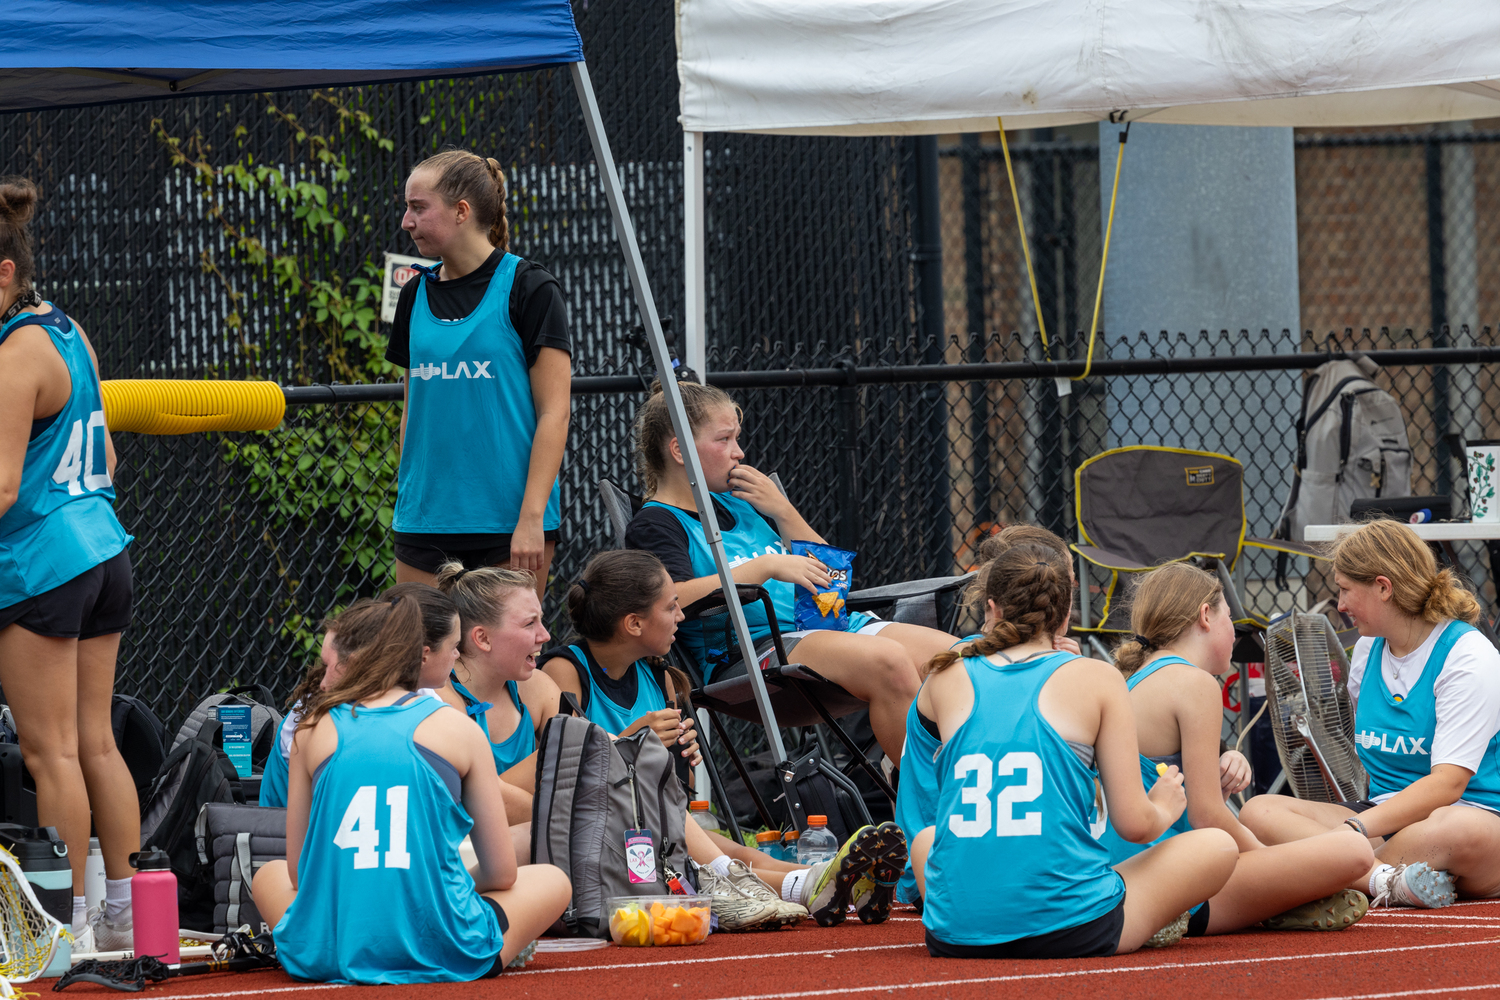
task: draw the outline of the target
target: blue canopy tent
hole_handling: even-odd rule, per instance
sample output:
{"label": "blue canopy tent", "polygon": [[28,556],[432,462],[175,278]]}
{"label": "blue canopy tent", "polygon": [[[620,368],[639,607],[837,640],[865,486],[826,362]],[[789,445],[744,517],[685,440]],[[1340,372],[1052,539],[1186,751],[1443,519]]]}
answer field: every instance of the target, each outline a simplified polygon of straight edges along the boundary
{"label": "blue canopy tent", "polygon": [[[452,0],[438,5],[397,0],[11,0],[0,37],[0,113],[236,92],[340,86],[569,66],[627,267],[658,371],[674,370],[584,59],[569,0]],[[676,383],[666,378],[663,388],[731,616],[742,650],[754,649],[734,584]],[[787,759],[766,688],[758,671],[751,670],[751,683],[777,762]]]}

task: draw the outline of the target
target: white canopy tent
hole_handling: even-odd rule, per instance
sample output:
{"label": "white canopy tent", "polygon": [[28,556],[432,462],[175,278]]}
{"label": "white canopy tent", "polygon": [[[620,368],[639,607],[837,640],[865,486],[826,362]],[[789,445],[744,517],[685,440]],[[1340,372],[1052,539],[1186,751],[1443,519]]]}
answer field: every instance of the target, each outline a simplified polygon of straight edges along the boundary
{"label": "white canopy tent", "polygon": [[677,31],[685,151],[687,319],[685,354],[691,367],[704,371],[703,132],[745,132],[822,135],[918,135],[995,130],[998,115],[1008,128],[1048,127],[1102,120],[1249,126],[1372,126],[1500,117],[1500,4],[1373,0],[824,0],[678,0]]}

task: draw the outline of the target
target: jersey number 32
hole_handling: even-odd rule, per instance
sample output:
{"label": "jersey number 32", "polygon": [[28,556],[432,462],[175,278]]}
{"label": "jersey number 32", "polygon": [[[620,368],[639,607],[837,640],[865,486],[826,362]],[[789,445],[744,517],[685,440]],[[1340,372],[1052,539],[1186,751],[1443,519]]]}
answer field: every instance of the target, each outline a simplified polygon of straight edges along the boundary
{"label": "jersey number 32", "polygon": [[993,812],[993,828],[995,836],[1040,836],[1042,832],[1042,813],[1038,811],[1016,814],[1015,805],[1033,801],[1042,795],[1044,778],[1041,759],[1036,753],[1025,751],[1007,752],[996,764],[985,754],[966,754],[955,763],[953,778],[959,782],[966,782],[969,774],[976,775],[976,783],[960,788],[960,799],[964,811],[948,816],[949,829],[956,837],[975,838],[988,834],[992,828],[992,813],[989,800],[994,775],[1010,776],[1021,770],[1026,775],[1023,783],[1006,785],[996,794]]}
{"label": "jersey number 32", "polygon": [[[377,825],[377,786],[359,786],[346,809],[333,842],[341,849],[355,849],[354,866],[355,870],[381,867],[380,831]],[[390,817],[389,849],[384,852],[384,867],[410,869],[410,856],[406,849],[407,835],[408,785],[387,787],[385,797]]]}
{"label": "jersey number 32", "polygon": [[86,492],[108,487],[112,484],[106,461],[106,451],[103,444],[106,427],[104,410],[92,411],[86,423],[81,418],[73,422],[63,455],[52,477],[53,481],[60,485],[66,484],[70,495],[77,496]]}

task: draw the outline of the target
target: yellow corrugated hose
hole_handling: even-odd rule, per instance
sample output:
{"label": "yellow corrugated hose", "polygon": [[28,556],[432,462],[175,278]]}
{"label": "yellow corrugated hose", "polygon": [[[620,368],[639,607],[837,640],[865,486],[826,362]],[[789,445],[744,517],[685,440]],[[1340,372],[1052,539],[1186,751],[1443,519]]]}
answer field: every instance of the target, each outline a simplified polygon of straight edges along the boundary
{"label": "yellow corrugated hose", "polygon": [[281,423],[285,410],[285,397],[279,384],[267,381],[230,381],[131,379],[102,381],[101,388],[107,423],[110,430],[160,435],[184,434],[207,431],[243,431],[272,429]]}

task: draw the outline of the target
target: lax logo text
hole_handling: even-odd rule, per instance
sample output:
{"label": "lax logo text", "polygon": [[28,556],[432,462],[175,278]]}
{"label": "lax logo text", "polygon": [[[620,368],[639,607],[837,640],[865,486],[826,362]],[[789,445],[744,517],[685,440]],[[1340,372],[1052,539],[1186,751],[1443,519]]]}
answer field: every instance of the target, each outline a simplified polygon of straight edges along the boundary
{"label": "lax logo text", "polygon": [[1359,732],[1355,738],[1357,744],[1366,748],[1374,748],[1386,753],[1413,754],[1429,755],[1429,751],[1422,745],[1428,737],[1412,737],[1408,740],[1405,736],[1398,735],[1393,745],[1389,741],[1389,737],[1387,733]]}
{"label": "lax logo text", "polygon": [[419,363],[411,367],[410,372],[412,378],[420,378],[425,381],[438,376],[444,379],[473,378],[494,379],[488,370],[491,361],[459,361],[452,373],[448,369],[448,362],[443,362],[441,366],[429,363]]}

